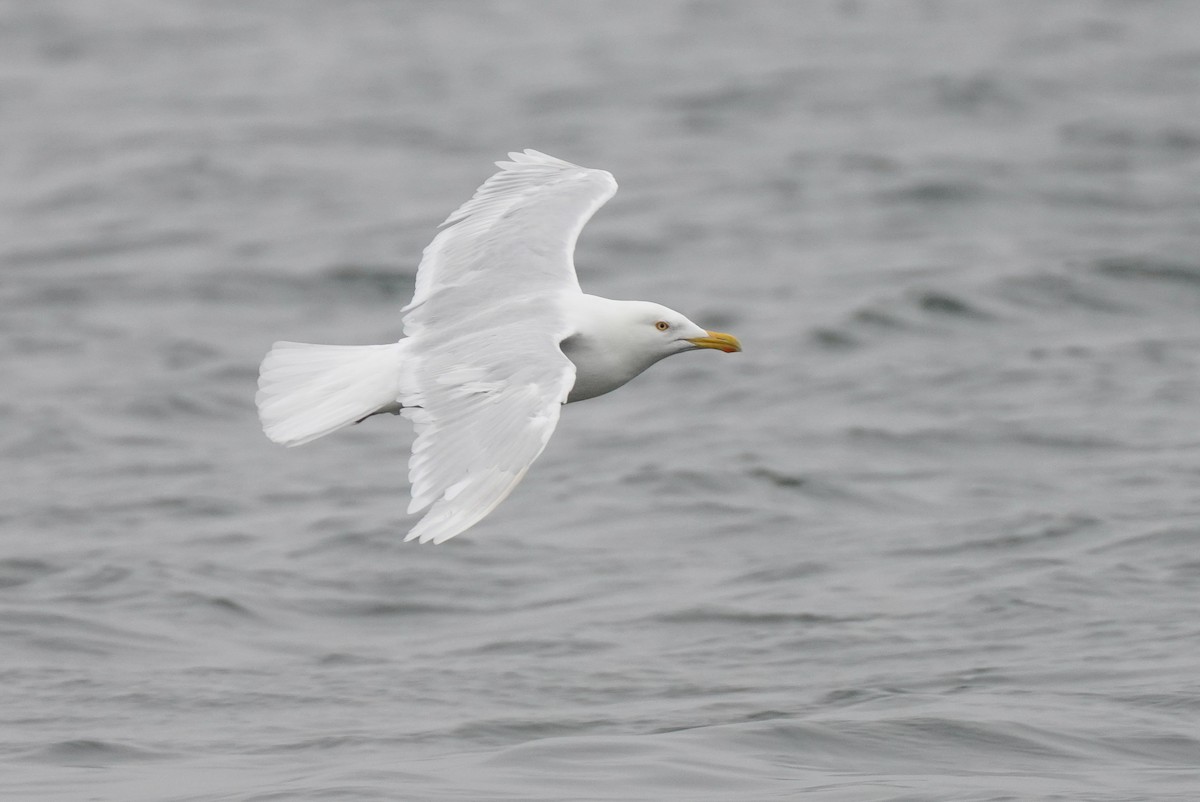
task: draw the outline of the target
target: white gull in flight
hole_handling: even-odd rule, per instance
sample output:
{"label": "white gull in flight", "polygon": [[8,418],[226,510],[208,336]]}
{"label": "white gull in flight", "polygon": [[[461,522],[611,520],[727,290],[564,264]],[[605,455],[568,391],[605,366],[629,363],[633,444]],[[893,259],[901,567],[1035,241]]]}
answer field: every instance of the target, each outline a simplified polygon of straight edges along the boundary
{"label": "white gull in flight", "polygon": [[440,543],[475,525],[507,497],[543,450],[555,428],[563,404],[595,397],[620,387],[664,357],[694,349],[741,350],[737,337],[704,329],[667,307],[644,301],[618,301],[582,293],[572,258],[578,234],[593,213],[616,193],[617,185],[610,172],[580,167],[532,150],[514,154],[446,221],[419,263],[413,301],[402,310],[405,339],[387,345],[337,346],[277,342],[261,363],[256,402],[264,431],[271,440],[289,446],[300,445],[378,413],[400,413],[413,422],[416,435],[408,468],[412,495],[409,514],[428,510],[405,538]]}

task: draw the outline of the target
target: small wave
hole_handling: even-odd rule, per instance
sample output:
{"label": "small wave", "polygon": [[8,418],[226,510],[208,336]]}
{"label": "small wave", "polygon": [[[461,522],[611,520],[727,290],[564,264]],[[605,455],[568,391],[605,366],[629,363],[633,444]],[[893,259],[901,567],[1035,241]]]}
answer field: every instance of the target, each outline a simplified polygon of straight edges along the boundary
{"label": "small wave", "polygon": [[611,642],[585,639],[556,640],[522,639],[520,640],[503,640],[490,642],[473,649],[474,652],[484,654],[502,654],[539,655],[543,656],[589,654],[608,650],[614,646]]}
{"label": "small wave", "polygon": [[810,335],[813,341],[820,347],[831,350],[845,350],[859,347],[862,343],[850,334],[837,328],[819,327],[811,331]]}
{"label": "small wave", "polygon": [[1147,281],[1189,286],[1200,288],[1200,265],[1192,265],[1163,261],[1145,257],[1127,257],[1123,258],[1103,258],[1096,261],[1094,269],[1097,274],[1111,278],[1132,281]]}
{"label": "small wave", "polygon": [[1200,527],[1183,527],[1173,526],[1120,538],[1110,542],[1095,546],[1093,552],[1099,554],[1131,552],[1138,555],[1144,555],[1159,552],[1169,554],[1189,554],[1200,538]]}
{"label": "small wave", "polygon": [[424,615],[459,614],[479,612],[473,608],[465,605],[394,600],[381,598],[377,599],[357,599],[331,598],[326,600],[302,602],[298,605],[313,613],[324,616],[340,618],[401,618]]}
{"label": "small wave", "polygon": [[345,652],[331,652],[318,657],[314,660],[319,666],[338,667],[381,666],[389,665],[389,660],[378,656],[370,656]]}
{"label": "small wave", "polygon": [[800,488],[809,483],[804,477],[791,475],[775,471],[764,467],[749,470],[748,475],[753,478],[765,479],[776,487],[787,488]]}
{"label": "small wave", "polygon": [[1200,715],[1200,697],[1191,692],[1146,692],[1114,696],[1113,700],[1139,708],[1157,710],[1183,714],[1193,717]]}
{"label": "small wave", "polygon": [[114,764],[160,760],[175,757],[172,753],[117,742],[91,739],[72,739],[51,744],[28,753],[26,758],[35,761],[68,766],[91,767],[108,767]]}
{"label": "small wave", "polygon": [[81,428],[81,421],[77,418],[70,420],[26,420],[24,427],[14,427],[12,439],[0,443],[0,456],[18,463],[25,458],[42,459],[52,455],[71,455],[84,452],[86,448],[84,444],[91,432]]}
{"label": "small wave", "polygon": [[1200,150],[1200,131],[1176,126],[1142,128],[1105,121],[1092,120],[1067,123],[1059,129],[1059,136],[1065,142],[1072,145],[1086,145],[1124,149],[1136,149],[1185,154]]}
{"label": "small wave", "polygon": [[[57,654],[62,653],[103,656],[111,655],[115,652],[158,647],[166,643],[169,638],[160,634],[119,627],[97,619],[59,613],[33,612],[10,609],[5,612],[6,634],[15,651],[19,643],[36,650]],[[63,600],[86,602],[95,600],[83,594],[63,596]]]}
{"label": "small wave", "polygon": [[943,289],[926,288],[910,292],[901,297],[874,301],[854,311],[842,327],[821,329],[818,341],[827,347],[845,347],[859,344],[855,337],[856,330],[864,333],[906,331],[921,333],[940,331],[945,324],[983,323],[995,320],[996,316],[975,302]]}
{"label": "small wave", "polygon": [[176,338],[170,338],[161,343],[157,351],[162,358],[166,367],[172,370],[193,370],[211,363],[225,355],[222,350],[214,346],[211,342],[194,339]]}
{"label": "small wave", "polygon": [[719,725],[713,733],[696,733],[702,737],[734,738],[756,744],[761,748],[785,748],[801,753],[810,765],[837,764],[854,756],[869,756],[882,765],[903,765],[917,759],[925,766],[954,766],[963,771],[986,770],[986,766],[1005,765],[1011,770],[1017,767],[1062,766],[1062,761],[1082,759],[1093,745],[1065,735],[1006,721],[979,721],[931,716],[874,719],[868,722],[832,720],[811,721],[780,719],[754,723]]}
{"label": "small wave", "polygon": [[[782,781],[768,760],[697,744],[689,732],[667,731],[657,734],[633,736],[562,733],[501,750],[485,759],[482,768],[496,777],[519,782],[514,798],[539,799],[691,799],[696,800],[789,798],[797,787],[792,777]],[[475,798],[494,797],[494,784],[490,793],[481,793]],[[583,782],[590,787],[581,798]]]}
{"label": "small wave", "polygon": [[66,263],[88,263],[105,256],[124,255],[159,250],[173,251],[185,246],[195,246],[207,244],[211,236],[195,231],[183,229],[152,232],[132,236],[76,241],[10,251],[3,257],[8,268],[54,269]]}
{"label": "small wave", "polygon": [[620,479],[625,484],[644,485],[652,482],[660,492],[678,492],[688,490],[703,490],[714,494],[722,492],[726,485],[726,479],[716,472],[681,469],[664,469],[658,465],[644,464]]}
{"label": "small wave", "polygon": [[177,594],[177,598],[189,607],[203,607],[218,613],[244,619],[259,619],[260,617],[250,609],[241,603],[227,596],[210,595],[197,592],[182,592]]}
{"label": "small wave", "polygon": [[751,84],[747,83],[730,84],[677,94],[664,100],[667,105],[677,109],[691,122],[725,120],[733,111],[750,113],[757,117],[774,112],[784,107],[797,91],[797,80],[801,75],[794,71],[784,71],[776,74],[769,79]]}
{"label": "small wave", "polygon": [[746,475],[752,479],[769,483],[773,487],[783,491],[789,491],[812,500],[834,503],[846,503],[873,507],[889,501],[881,496],[855,489],[854,479],[835,478],[824,476],[803,476],[790,474],[765,467],[749,469]]}
{"label": "small wave", "polygon": [[[825,693],[818,701],[818,708],[823,709],[832,709],[855,706],[876,701],[905,693],[898,689],[872,688],[841,688]],[[780,715],[772,717],[764,717],[760,720],[788,718],[795,718],[795,714],[790,715]]]}
{"label": "small wave", "polygon": [[1060,315],[1064,307],[1073,307],[1089,311],[1113,314],[1127,313],[1130,309],[1129,304],[1111,297],[1093,282],[1089,285],[1073,277],[1048,273],[1026,275],[1001,281],[998,290],[1000,296],[1024,310],[1032,309]]}
{"label": "small wave", "polygon": [[223,419],[227,417],[228,411],[223,404],[213,397],[203,397],[190,392],[180,391],[133,398],[121,410],[133,418],[160,421],[181,417],[190,418]]}
{"label": "small wave", "polygon": [[971,444],[978,441],[978,435],[958,427],[953,428],[943,427],[921,427],[905,430],[900,430],[878,426],[852,425],[845,428],[845,434],[848,439],[900,446],[907,448],[924,445],[942,446],[946,445]]}
{"label": "small wave", "polygon": [[1096,434],[1021,430],[1007,433],[1007,437],[1014,443],[1058,450],[1098,450],[1117,449],[1127,447],[1128,443],[1110,436]]}
{"label": "small wave", "polygon": [[711,606],[699,606],[665,613],[651,617],[656,622],[679,624],[727,624],[750,625],[811,624],[825,625],[858,622],[870,619],[859,616],[842,617],[803,612],[765,611],[753,611]]}
{"label": "small wave", "polygon": [[828,570],[827,564],[809,561],[802,561],[791,564],[778,565],[741,574],[727,581],[727,584],[759,586],[792,581],[807,578],[824,572]]}
{"label": "small wave", "polygon": [[402,272],[392,267],[364,265],[342,265],[327,269],[324,273],[324,279],[333,285],[360,291],[376,296],[391,298],[407,298],[412,295],[415,285],[415,275],[410,272]]}
{"label": "small wave", "polygon": [[906,202],[933,205],[959,204],[977,200],[986,197],[987,193],[984,187],[974,181],[946,179],[928,179],[916,181],[901,187],[885,190],[879,193],[881,200],[887,202]]}
{"label": "small wave", "polygon": [[16,558],[0,559],[0,589],[17,587],[33,582],[62,570],[61,567],[39,559]]}
{"label": "small wave", "polygon": [[1091,516],[1081,515],[1044,518],[1040,516],[1035,520],[1010,524],[998,523],[998,528],[1010,530],[990,537],[933,547],[912,547],[893,550],[891,554],[898,556],[937,556],[982,551],[1008,551],[1063,538],[1097,527],[1102,521]]}
{"label": "small wave", "polygon": [[915,300],[917,305],[922,311],[934,314],[982,320],[991,319],[992,316],[973,305],[951,294],[939,291],[926,291],[918,294]]}
{"label": "small wave", "polygon": [[[352,751],[364,748],[378,748],[385,745],[393,745],[398,742],[403,743],[404,739],[383,737],[369,734],[340,734],[338,735],[322,735],[281,743],[271,743],[255,749],[248,750],[248,754],[269,755],[282,753]],[[279,796],[282,801],[291,797]],[[344,797],[329,797],[335,799]]]}
{"label": "small wave", "polygon": [[[560,717],[556,718],[520,717],[516,718],[496,718],[474,721],[453,729],[450,734],[454,739],[495,743],[510,743],[522,741],[538,744],[544,739],[559,738],[565,736],[577,736],[581,733],[593,732],[614,726],[615,722],[607,719]],[[528,744],[505,750],[504,754],[526,749]]]}
{"label": "small wave", "polygon": [[853,312],[852,319],[854,323],[860,324],[879,329],[904,329],[909,327],[903,318],[875,307],[866,307]]}
{"label": "small wave", "polygon": [[162,495],[100,505],[105,511],[130,511],[142,513],[152,512],[177,518],[218,518],[229,517],[241,512],[243,508],[241,500],[219,495],[205,496],[198,494],[191,495]]}
{"label": "small wave", "polygon": [[939,106],[947,110],[975,116],[990,114],[1013,115],[1025,105],[1025,99],[1029,93],[1029,87],[1018,84],[1006,73],[996,72],[991,74],[985,73],[974,73],[963,76],[939,75],[934,77],[931,82],[935,98]]}

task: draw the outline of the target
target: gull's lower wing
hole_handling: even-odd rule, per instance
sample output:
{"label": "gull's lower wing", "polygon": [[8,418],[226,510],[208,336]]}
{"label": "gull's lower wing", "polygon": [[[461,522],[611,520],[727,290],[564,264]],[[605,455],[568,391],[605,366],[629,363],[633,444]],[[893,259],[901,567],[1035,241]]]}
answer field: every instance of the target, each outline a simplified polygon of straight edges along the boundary
{"label": "gull's lower wing", "polygon": [[[493,314],[480,320],[478,328],[426,351],[406,371],[406,380],[421,389],[403,395],[403,414],[413,421],[417,435],[408,469],[413,495],[409,513],[429,510],[405,538],[441,542],[474,525],[507,497],[545,447],[556,426],[562,405],[574,382],[574,367],[558,348],[559,334],[523,319],[507,321]],[[541,320],[554,319],[548,310]],[[540,303],[527,310],[536,313]]]}
{"label": "gull's lower wing", "polygon": [[510,493],[548,442],[574,380],[574,367],[558,346],[572,332],[563,296],[580,292],[573,261],[574,244],[585,222],[616,192],[616,183],[608,172],[584,168],[532,151],[516,154],[443,224],[443,229],[426,249],[418,272],[413,301],[404,309],[404,328],[411,345],[402,371],[400,401],[417,432],[409,473],[413,496],[410,512],[430,509],[407,537],[439,542],[461,532],[483,518]]}

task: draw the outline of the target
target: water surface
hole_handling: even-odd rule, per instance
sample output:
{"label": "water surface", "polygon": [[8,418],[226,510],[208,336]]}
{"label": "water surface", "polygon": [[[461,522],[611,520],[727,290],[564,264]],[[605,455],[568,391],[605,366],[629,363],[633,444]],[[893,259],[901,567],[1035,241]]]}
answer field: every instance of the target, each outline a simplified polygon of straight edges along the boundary
{"label": "water surface", "polygon": [[[850,800],[1195,799],[1200,778],[1200,10],[1189,2],[459,3],[11,2],[0,3],[0,414],[0,794],[9,800],[778,799]],[[513,497],[474,530],[439,547],[405,544],[407,424],[382,417],[296,451],[262,437],[252,403],[258,361],[274,339],[367,344],[395,339],[422,246],[508,150],[530,147],[613,172],[623,188],[583,234],[577,258],[584,288],[604,296],[655,299],[744,340],[744,354],[696,353],[666,361],[616,394],[567,408],[554,441]]]}

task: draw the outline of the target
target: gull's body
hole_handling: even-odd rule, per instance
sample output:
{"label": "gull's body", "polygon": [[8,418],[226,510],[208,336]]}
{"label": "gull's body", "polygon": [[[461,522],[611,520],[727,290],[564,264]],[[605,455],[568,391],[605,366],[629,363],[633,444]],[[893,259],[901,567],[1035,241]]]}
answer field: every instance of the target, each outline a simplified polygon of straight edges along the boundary
{"label": "gull's body", "polygon": [[413,492],[409,513],[430,509],[405,538],[441,542],[476,524],[509,494],[550,440],[563,404],[595,397],[621,386],[665,356],[699,348],[740,351],[736,337],[705,330],[665,306],[641,301],[616,301],[582,293],[574,270],[573,253],[578,234],[591,215],[617,191],[610,173],[580,167],[533,151],[516,154],[443,224],[443,229],[426,249],[417,274],[413,301],[403,309],[405,338],[390,345],[340,347],[277,342],[262,364],[256,399],[265,434],[275,442],[295,446],[377,413],[397,411],[413,421],[417,435],[408,469]]}

